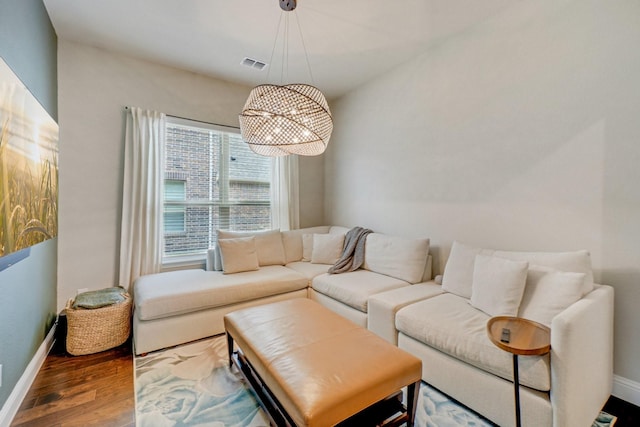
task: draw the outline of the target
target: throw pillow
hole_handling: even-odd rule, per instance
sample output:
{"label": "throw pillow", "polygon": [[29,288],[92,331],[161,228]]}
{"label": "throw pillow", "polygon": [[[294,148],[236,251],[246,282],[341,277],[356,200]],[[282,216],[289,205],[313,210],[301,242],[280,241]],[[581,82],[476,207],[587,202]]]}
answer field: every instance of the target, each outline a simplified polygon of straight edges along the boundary
{"label": "throw pillow", "polygon": [[[303,234],[323,233],[327,233],[331,227],[327,226],[315,226],[301,229],[282,231],[282,238],[285,254],[285,259],[286,263],[301,261],[303,257],[303,242],[302,238]],[[310,258],[311,250],[309,250],[309,258],[307,262]]]}
{"label": "throw pillow", "polygon": [[335,264],[341,256],[343,249],[345,236],[341,234],[313,234],[313,247],[311,257],[311,263],[320,264]]}
{"label": "throw pillow", "polygon": [[246,237],[242,238],[219,239],[218,244],[220,248],[223,273],[228,274],[247,271],[254,271],[259,269],[259,265],[255,241],[255,237]]}
{"label": "throw pillow", "polygon": [[516,316],[522,299],[527,277],[528,262],[522,261],[514,261],[502,258],[483,255],[477,255],[475,259],[472,286],[471,305],[492,316],[504,315],[509,316]]}
{"label": "throw pillow", "polygon": [[311,259],[313,248],[313,238],[314,234],[303,234],[302,238],[303,246],[303,254],[302,261],[311,261]]}
{"label": "throw pillow", "polygon": [[585,273],[564,272],[538,266],[530,266],[528,272],[524,293],[518,314],[521,317],[536,321],[549,327],[553,318],[582,297]]}
{"label": "throw pillow", "polygon": [[275,265],[284,265],[286,261],[284,247],[280,231],[276,229],[260,232],[238,232],[218,230],[218,239],[239,238],[254,236],[257,255],[260,266]]}

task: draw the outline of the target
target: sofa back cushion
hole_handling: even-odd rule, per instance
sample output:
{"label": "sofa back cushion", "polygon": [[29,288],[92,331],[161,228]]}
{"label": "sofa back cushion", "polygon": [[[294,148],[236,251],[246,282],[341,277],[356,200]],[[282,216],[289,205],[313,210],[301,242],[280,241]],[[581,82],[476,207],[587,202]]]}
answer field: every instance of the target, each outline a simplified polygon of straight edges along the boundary
{"label": "sofa back cushion", "polygon": [[363,267],[364,269],[396,278],[411,283],[418,283],[422,281],[425,271],[429,249],[429,239],[411,239],[386,235],[378,233],[372,233],[367,236],[365,247],[365,259]]}
{"label": "sofa back cushion", "polygon": [[432,255],[429,254],[427,258],[427,262],[426,263],[425,268],[421,282],[424,282],[432,280],[432,272],[433,260]]}
{"label": "sofa back cushion", "polygon": [[286,262],[285,251],[280,230],[272,230],[261,232],[239,232],[218,230],[217,234],[218,240],[234,238],[249,237],[255,237],[255,243],[258,260],[260,266],[275,265],[284,265]]}
{"label": "sofa back cushion", "polygon": [[528,261],[530,265],[534,265],[551,268],[559,271],[581,273],[585,274],[582,290],[582,297],[594,289],[594,281],[589,251],[584,250],[567,252],[528,252],[506,251],[495,251],[492,255],[514,260]]}
{"label": "sofa back cushion", "polygon": [[317,227],[312,227],[286,231],[282,231],[282,238],[285,254],[285,259],[286,263],[301,261],[303,258],[303,243],[302,236],[305,234],[323,234],[329,232],[330,226],[315,226]]}
{"label": "sofa back cushion", "polygon": [[314,236],[316,233],[312,234],[303,234],[302,236],[303,248],[303,252],[302,261],[310,262],[312,257],[313,248]]}
{"label": "sofa back cushion", "polygon": [[533,320],[551,328],[552,319],[582,297],[585,273],[565,272],[559,271],[530,264],[524,293],[517,316]]}
{"label": "sofa back cushion", "polygon": [[352,229],[347,227],[341,226],[331,226],[329,232],[331,234],[339,234],[346,235],[347,232],[351,230]]}
{"label": "sofa back cushion", "polygon": [[582,250],[567,252],[533,252],[499,251],[474,247],[454,240],[449,257],[445,266],[442,282],[442,290],[470,299],[472,292],[473,271],[476,255],[489,255],[519,261],[527,261],[531,265],[536,265],[566,272],[585,273],[585,278],[582,289],[582,295],[589,293],[594,288],[590,256],[588,251]]}
{"label": "sofa back cushion", "polygon": [[442,290],[452,293],[467,299],[471,299],[472,291],[473,274],[476,256],[480,254],[490,255],[491,251],[473,247],[454,240],[444,271],[442,281]]}

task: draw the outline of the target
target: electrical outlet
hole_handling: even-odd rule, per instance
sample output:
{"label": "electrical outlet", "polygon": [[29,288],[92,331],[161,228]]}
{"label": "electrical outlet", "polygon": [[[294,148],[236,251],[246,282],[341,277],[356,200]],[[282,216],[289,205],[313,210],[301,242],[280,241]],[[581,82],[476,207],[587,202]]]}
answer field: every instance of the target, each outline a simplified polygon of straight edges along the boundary
{"label": "electrical outlet", "polygon": [[76,295],[86,292],[90,291],[89,290],[88,288],[80,288],[82,289],[77,289],[77,293]]}

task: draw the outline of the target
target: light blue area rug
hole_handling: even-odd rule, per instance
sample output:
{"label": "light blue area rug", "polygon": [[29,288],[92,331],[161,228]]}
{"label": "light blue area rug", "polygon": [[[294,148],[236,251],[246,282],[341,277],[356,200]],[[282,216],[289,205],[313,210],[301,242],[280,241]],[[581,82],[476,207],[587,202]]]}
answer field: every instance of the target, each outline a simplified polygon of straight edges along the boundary
{"label": "light blue area rug", "polygon": [[[248,427],[269,426],[267,419],[250,392],[246,388],[235,368],[229,371],[228,364],[226,342],[224,334],[215,337],[152,353],[142,357],[135,357],[136,418],[138,427]],[[416,417],[416,427],[488,427],[494,425],[471,411],[451,400],[423,382],[421,389]],[[612,427],[616,418],[604,413],[594,422],[594,427]]]}

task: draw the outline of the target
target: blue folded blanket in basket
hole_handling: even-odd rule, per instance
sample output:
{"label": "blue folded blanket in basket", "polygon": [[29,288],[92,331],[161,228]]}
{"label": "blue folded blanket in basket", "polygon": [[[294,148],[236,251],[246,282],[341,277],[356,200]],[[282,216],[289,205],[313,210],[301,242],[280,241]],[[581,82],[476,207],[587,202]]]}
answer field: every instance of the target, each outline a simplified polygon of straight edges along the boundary
{"label": "blue folded blanket in basket", "polygon": [[77,295],[73,304],[72,308],[76,309],[80,308],[91,309],[95,309],[119,303],[126,300],[126,291],[121,287],[110,287],[108,288],[81,293]]}

